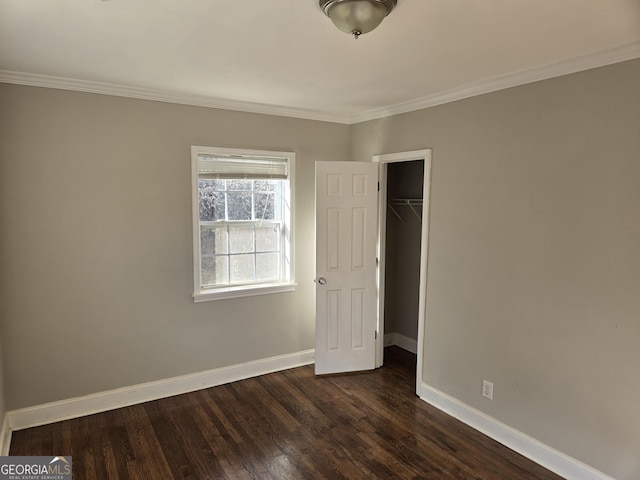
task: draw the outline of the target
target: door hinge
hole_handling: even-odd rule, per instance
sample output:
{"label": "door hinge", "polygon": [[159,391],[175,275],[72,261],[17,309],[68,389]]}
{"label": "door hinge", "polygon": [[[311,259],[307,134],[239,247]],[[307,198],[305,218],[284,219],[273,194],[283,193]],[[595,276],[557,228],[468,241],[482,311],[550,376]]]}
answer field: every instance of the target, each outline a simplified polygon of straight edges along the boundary
{"label": "door hinge", "polygon": [[380,191],[380,182],[377,182],[377,191]]}
{"label": "door hinge", "polygon": [[377,341],[377,330],[375,330],[374,333],[374,337]]}

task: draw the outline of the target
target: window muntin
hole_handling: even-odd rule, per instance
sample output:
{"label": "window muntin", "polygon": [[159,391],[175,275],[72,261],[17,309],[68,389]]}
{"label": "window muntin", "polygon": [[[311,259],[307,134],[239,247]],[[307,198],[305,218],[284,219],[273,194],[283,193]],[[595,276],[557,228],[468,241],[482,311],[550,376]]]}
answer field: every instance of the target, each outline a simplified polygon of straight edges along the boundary
{"label": "window muntin", "polygon": [[194,203],[194,297],[197,301],[287,290],[279,289],[284,285],[293,285],[291,247],[293,239],[292,218],[292,184],[294,155],[290,153],[279,155],[272,152],[243,151],[205,147],[192,147]]}

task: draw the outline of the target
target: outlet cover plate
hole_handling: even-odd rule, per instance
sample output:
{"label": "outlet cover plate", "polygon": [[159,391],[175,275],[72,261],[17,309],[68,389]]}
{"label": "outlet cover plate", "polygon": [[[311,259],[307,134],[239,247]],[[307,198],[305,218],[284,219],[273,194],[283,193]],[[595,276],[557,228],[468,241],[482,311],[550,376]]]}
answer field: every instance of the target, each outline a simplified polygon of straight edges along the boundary
{"label": "outlet cover plate", "polygon": [[491,400],[493,399],[493,383],[486,380],[483,380],[482,393],[483,396]]}

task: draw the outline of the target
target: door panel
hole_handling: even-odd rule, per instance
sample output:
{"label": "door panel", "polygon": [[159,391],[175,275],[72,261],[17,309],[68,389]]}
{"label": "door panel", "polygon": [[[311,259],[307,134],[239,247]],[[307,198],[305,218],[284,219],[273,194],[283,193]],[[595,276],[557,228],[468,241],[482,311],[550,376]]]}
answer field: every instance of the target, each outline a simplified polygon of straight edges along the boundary
{"label": "door panel", "polygon": [[316,162],[316,374],[323,374],[371,369],[375,368],[375,333],[377,322],[376,256],[378,192],[378,165],[373,163],[355,162]]}

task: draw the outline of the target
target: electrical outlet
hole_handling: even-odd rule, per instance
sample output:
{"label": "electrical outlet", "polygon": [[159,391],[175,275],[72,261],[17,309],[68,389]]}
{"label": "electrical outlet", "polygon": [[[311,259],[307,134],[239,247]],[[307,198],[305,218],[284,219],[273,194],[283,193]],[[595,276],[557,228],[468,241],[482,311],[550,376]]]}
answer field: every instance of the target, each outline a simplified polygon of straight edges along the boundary
{"label": "electrical outlet", "polygon": [[493,387],[494,387],[493,383],[486,380],[483,380],[482,393],[483,396],[491,400],[493,399]]}

